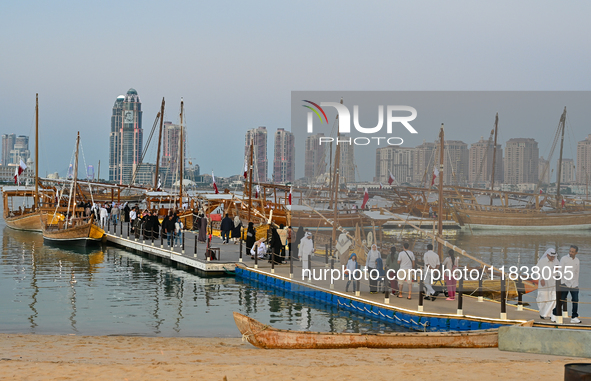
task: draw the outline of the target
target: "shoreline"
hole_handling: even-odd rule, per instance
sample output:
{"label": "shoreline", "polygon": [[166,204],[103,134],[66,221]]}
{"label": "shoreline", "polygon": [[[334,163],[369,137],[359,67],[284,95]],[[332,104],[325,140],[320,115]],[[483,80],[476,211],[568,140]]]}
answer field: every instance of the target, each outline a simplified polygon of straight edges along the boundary
{"label": "shoreline", "polygon": [[176,337],[48,335],[37,334],[0,334],[0,373],[5,379],[38,380],[50,379],[121,380],[173,379],[180,380],[197,378],[211,380],[247,380],[251,379],[324,380],[342,379],[353,380],[386,380],[401,376],[409,380],[437,379],[442,375],[458,380],[480,380],[515,379],[534,376],[543,379],[562,379],[565,364],[590,361],[582,358],[503,352],[495,348],[473,349],[369,349],[365,348],[326,350],[264,350],[242,342],[241,338],[200,338]]}

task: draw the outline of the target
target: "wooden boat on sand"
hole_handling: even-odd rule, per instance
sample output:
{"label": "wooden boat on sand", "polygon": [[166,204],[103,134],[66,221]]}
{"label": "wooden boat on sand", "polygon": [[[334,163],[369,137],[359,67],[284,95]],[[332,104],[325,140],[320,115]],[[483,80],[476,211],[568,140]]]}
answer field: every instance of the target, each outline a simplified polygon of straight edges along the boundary
{"label": "wooden boat on sand", "polygon": [[[328,349],[365,347],[370,348],[475,348],[498,347],[498,329],[458,332],[421,332],[374,334],[313,332],[282,330],[261,323],[237,312],[233,312],[234,320],[244,339],[256,347],[268,349]],[[529,326],[533,325],[533,320],[523,324]]]}

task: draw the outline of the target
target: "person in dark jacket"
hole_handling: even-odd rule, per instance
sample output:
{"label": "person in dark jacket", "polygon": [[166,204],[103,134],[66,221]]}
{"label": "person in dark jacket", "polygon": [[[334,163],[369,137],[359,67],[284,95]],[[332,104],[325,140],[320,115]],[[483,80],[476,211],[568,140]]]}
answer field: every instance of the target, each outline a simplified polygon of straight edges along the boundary
{"label": "person in dark jacket", "polygon": [[126,201],[124,208],[123,207],[124,216],[124,220],[125,222],[129,222],[130,220],[130,213],[131,209]]}
{"label": "person in dark jacket", "polygon": [[221,232],[221,237],[223,241],[224,245],[225,244],[229,242],[229,235],[234,226],[233,222],[231,218],[229,218],[228,214],[225,214],[225,215],[224,219],[222,219],[220,228]]}
{"label": "person in dark jacket", "polygon": [[255,231],[253,222],[249,222],[247,230],[246,241],[246,251],[248,254],[256,241],[256,231]]}
{"label": "person in dark jacket", "polygon": [[294,254],[292,255],[294,258],[298,258],[299,254],[299,245],[302,239],[304,238],[305,232],[304,227],[300,226],[296,234],[294,247],[292,247]]}
{"label": "person in dark jacket", "polygon": [[172,213],[170,213],[167,218],[163,221],[163,230],[165,233],[167,237],[167,242],[169,247],[171,247],[174,242],[173,239],[174,238],[175,226],[174,217]]}
{"label": "person in dark jacket", "polygon": [[272,233],[270,245],[272,253],[272,255],[269,261],[270,263],[271,261],[277,264],[282,263],[281,254],[281,253],[283,246],[281,238],[278,233],[276,228],[274,226],[272,229]]}
{"label": "person in dark jacket", "polygon": [[151,218],[150,216],[152,227],[152,238],[154,239],[158,239],[159,237],[160,227],[161,225],[158,218],[157,213],[156,211],[153,211]]}

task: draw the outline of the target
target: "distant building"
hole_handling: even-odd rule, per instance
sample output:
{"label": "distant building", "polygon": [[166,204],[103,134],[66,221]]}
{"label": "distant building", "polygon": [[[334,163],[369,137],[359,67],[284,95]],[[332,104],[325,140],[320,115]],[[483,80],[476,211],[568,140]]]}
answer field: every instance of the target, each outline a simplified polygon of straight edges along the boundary
{"label": "distant building", "polygon": [[262,182],[267,182],[268,159],[267,158],[267,132],[266,127],[262,126],[255,129],[251,129],[246,132],[245,141],[245,163],[249,164],[250,156],[250,146],[252,141],[253,147],[253,176],[255,181]]}
{"label": "distant building", "polygon": [[327,143],[320,145],[320,138],[325,136],[322,132],[314,135],[308,136],[305,143],[305,176],[312,184],[316,178],[326,172],[326,163]]}
{"label": "distant building", "polygon": [[413,149],[413,183],[423,185],[429,185],[435,164],[438,160],[435,159],[436,147],[436,143],[426,142],[425,141],[421,144]]}
{"label": "distant building", "polygon": [[4,134],[6,135],[2,135],[2,153],[1,164],[5,166],[12,164],[11,158],[10,155],[11,151],[14,149],[14,145],[16,140],[16,135],[14,134]]}
{"label": "distant building", "polygon": [[[164,122],[163,127],[162,152],[161,157],[161,168],[167,168],[171,174],[172,173],[178,174],[180,167],[180,149],[181,129],[180,125],[173,124],[172,122]],[[187,164],[186,156],[187,152],[186,146],[187,138],[187,130],[185,125],[183,128],[183,155],[185,158],[183,167],[186,168]]]}
{"label": "distant building", "polygon": [[275,132],[274,147],[273,176],[273,182],[280,183],[293,182],[295,179],[295,139],[292,133],[281,128],[280,128]]}
{"label": "distant building", "polygon": [[576,176],[576,180],[578,184],[588,184],[591,178],[591,134],[584,140],[578,142],[577,149],[577,159]]}
{"label": "distant building", "polygon": [[22,135],[17,136],[14,134],[9,134],[7,135],[2,135],[2,165],[19,164],[21,160],[25,163],[29,160],[30,156],[29,143],[29,137]]}
{"label": "distant building", "polygon": [[549,161],[544,159],[543,155],[542,157],[539,158],[538,163],[538,177],[539,181],[543,184],[550,184],[550,177],[552,171],[550,168]]}
{"label": "distant building", "polygon": [[[354,144],[348,144],[347,142],[339,144],[340,155],[339,153],[339,184],[355,183],[355,165],[354,148]],[[345,135],[340,135],[340,141],[348,141],[349,138]]]}
{"label": "distant building", "polygon": [[528,138],[512,138],[506,142],[504,163],[505,173],[505,183],[512,184],[537,183],[538,179],[539,151],[538,144],[534,139]]}
{"label": "distant building", "polygon": [[561,184],[573,184],[575,181],[575,167],[574,160],[572,159],[564,159],[564,157],[562,161],[561,172]]}
{"label": "distant building", "polygon": [[375,181],[384,184],[388,182],[390,171],[398,184],[405,183],[409,183],[413,181],[413,158],[414,148],[410,148],[394,146],[387,146],[376,149],[376,166]]}
{"label": "distant building", "polygon": [[[482,138],[477,142],[472,144],[469,150],[469,173],[468,180],[470,184],[490,184],[492,173],[492,167],[494,152],[494,144]],[[497,145],[496,155],[495,176],[495,184],[500,186],[504,179],[503,156],[503,152],[501,145]]]}
{"label": "distant building", "polygon": [[122,184],[128,184],[131,180],[134,171],[140,162],[141,158],[143,143],[142,115],[141,106],[141,102],[136,90],[132,88],[128,90],[127,95],[120,95],[116,100],[112,110],[110,140],[109,173],[109,180]]}
{"label": "distant building", "polygon": [[[461,141],[451,140],[446,140],[444,143],[444,173],[443,180],[445,185],[466,185],[468,181],[469,165],[469,154],[467,144]],[[439,155],[437,154],[435,158],[435,163],[439,164]],[[439,144],[437,141],[436,143],[437,147]]]}

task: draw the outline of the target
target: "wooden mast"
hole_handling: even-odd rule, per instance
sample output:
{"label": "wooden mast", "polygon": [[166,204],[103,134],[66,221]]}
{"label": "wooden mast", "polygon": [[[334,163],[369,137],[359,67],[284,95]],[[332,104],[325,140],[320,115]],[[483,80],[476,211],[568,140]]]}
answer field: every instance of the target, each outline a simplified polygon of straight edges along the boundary
{"label": "wooden mast", "polygon": [[495,118],[494,143],[493,150],[492,174],[491,177],[491,196],[490,203],[491,207],[493,205],[494,189],[495,174],[496,160],[497,137],[498,133],[498,111]]}
{"label": "wooden mast", "polygon": [[35,211],[39,204],[38,185],[39,173],[39,169],[38,165],[39,161],[38,149],[39,145],[38,124],[39,115],[38,112],[38,92],[36,95],[36,101],[35,116],[36,120],[35,127],[35,187],[34,202],[33,211]]}
{"label": "wooden mast", "polygon": [[250,153],[249,164],[248,185],[249,202],[248,206],[248,222],[251,222],[252,197],[252,188],[253,166],[253,139],[251,139],[250,144]]}
{"label": "wooden mast", "polygon": [[[443,228],[442,224],[443,220],[443,188],[444,158],[444,125],[442,122],[439,136],[440,142],[440,151],[439,176],[438,215],[438,237],[442,240],[442,232]],[[441,261],[443,258],[443,245],[438,244],[438,254]]]}
{"label": "wooden mast", "polygon": [[71,219],[75,217],[76,205],[77,182],[78,166],[78,158],[79,146],[80,136],[79,131],[77,135],[76,146],[75,159],[73,177],[73,191],[72,189],[73,195],[72,197],[73,201],[73,211]]}
{"label": "wooden mast", "polygon": [[183,161],[184,163],[183,141],[184,137],[183,136],[183,110],[184,102],[182,97],[181,99],[180,124],[180,160],[179,166],[180,170],[180,177],[179,190],[180,194],[179,203],[179,209],[181,209],[182,205],[182,200],[183,194],[182,196],[183,189],[182,191],[183,183]]}
{"label": "wooden mast", "polygon": [[[334,205],[331,201],[333,207],[334,215],[334,222],[332,232],[332,242],[336,242],[336,225],[338,224],[337,220],[338,216],[338,208],[337,206],[338,202],[339,180],[340,153],[339,141],[340,135],[340,129],[337,122],[337,129],[338,127],[335,155],[335,167],[334,188],[333,186],[334,192]],[[339,117],[337,112],[336,119],[338,123]],[[343,98],[341,98],[340,103],[343,104]]]}
{"label": "wooden mast", "polygon": [[561,200],[560,192],[561,176],[561,172],[563,153],[563,148],[565,128],[566,110],[566,105],[560,119],[559,126],[562,130],[561,133],[561,139],[560,152],[558,164],[557,181],[556,207],[557,208],[562,207]]}
{"label": "wooden mast", "polygon": [[165,100],[163,96],[161,107],[160,116],[160,122],[159,135],[157,151],[156,169],[155,176],[155,185],[154,189],[158,189],[159,171],[160,160],[161,142],[162,137],[163,125],[164,114]]}

